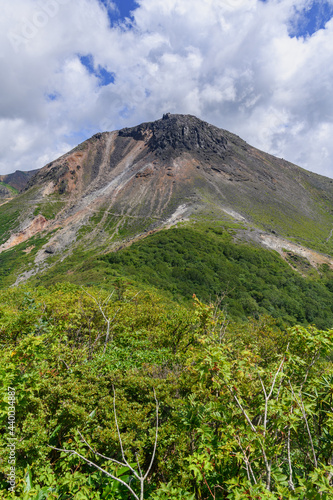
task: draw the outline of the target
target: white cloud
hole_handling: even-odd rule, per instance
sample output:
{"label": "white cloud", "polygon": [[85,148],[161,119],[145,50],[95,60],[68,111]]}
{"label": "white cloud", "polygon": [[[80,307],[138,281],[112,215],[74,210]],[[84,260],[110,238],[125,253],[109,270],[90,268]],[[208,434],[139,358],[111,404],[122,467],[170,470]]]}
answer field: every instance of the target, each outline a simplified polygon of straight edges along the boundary
{"label": "white cloud", "polygon": [[[0,24],[0,173],[10,172],[17,168],[27,170],[40,167],[99,130],[110,130],[159,118],[165,112],[189,113],[236,133],[253,145],[299,164],[311,170],[333,177],[333,100],[331,89],[333,78],[333,20],[310,37],[294,39],[289,34],[297,7],[299,15],[311,0],[270,0],[264,3],[259,0],[140,0],[131,26],[126,22],[110,26],[108,14],[115,8],[113,2],[109,2],[108,9],[97,0],[3,0]],[[80,56],[92,55],[95,69],[99,66],[115,74],[115,82],[103,87],[97,75],[92,73],[80,62]]]}

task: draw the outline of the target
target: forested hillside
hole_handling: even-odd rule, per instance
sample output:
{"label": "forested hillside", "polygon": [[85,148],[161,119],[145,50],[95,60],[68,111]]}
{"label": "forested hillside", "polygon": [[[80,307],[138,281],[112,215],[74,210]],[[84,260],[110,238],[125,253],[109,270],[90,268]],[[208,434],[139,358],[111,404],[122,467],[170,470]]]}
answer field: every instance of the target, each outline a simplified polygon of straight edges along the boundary
{"label": "forested hillside", "polygon": [[32,282],[36,285],[51,285],[60,281],[101,286],[107,289],[116,280],[134,284],[141,289],[157,288],[163,295],[181,303],[188,304],[194,293],[207,304],[219,297],[224,296],[223,306],[228,316],[245,322],[250,317],[258,318],[262,315],[270,315],[276,319],[280,325],[313,324],[320,328],[331,328],[333,324],[333,273],[328,265],[323,265],[317,270],[312,267],[306,259],[286,253],[285,261],[275,252],[248,244],[234,242],[234,229],[218,223],[210,225],[174,228],[158,232],[117,251],[97,256],[93,253],[75,253],[64,262],[39,275]]}

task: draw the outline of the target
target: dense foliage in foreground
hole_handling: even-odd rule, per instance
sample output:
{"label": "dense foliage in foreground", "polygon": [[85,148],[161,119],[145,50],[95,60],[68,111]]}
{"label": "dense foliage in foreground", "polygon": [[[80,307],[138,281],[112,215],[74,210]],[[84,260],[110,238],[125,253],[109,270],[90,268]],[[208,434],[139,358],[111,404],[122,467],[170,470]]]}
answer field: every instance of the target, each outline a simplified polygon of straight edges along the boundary
{"label": "dense foliage in foreground", "polygon": [[[0,378],[2,386],[0,447],[2,470],[0,478],[1,498],[42,499],[91,499],[122,500],[134,498],[127,486],[140,498],[140,486],[131,469],[146,471],[153,455],[156,421],[155,391],[159,406],[157,450],[151,471],[144,484],[143,499],[180,499],[332,499],[333,453],[333,374],[332,363],[333,341],[332,331],[322,331],[312,327],[294,327],[282,332],[268,316],[242,324],[228,323],[218,307],[204,305],[194,297],[192,308],[169,303],[153,294],[139,293],[116,286],[113,294],[64,284],[35,291],[23,288],[0,292]],[[17,486],[13,494],[7,491],[8,432],[7,387],[16,388],[16,456]],[[124,483],[120,483],[86,462],[85,457]],[[114,402],[124,451],[123,457],[115,421]],[[124,456],[130,467],[115,464],[104,457],[124,462]],[[58,451],[54,448],[76,451],[80,455]]]}

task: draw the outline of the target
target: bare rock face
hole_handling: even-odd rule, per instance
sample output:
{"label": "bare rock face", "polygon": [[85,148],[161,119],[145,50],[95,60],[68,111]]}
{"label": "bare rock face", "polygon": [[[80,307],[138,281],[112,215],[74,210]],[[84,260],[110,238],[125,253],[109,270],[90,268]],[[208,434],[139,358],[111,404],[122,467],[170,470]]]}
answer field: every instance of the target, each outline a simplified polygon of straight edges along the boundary
{"label": "bare rock face", "polygon": [[10,238],[4,244],[0,246],[0,252],[16,246],[17,245],[28,240],[35,235],[40,233],[47,228],[48,223],[44,216],[39,215],[28,223],[26,227],[21,229],[18,233],[12,234]]}
{"label": "bare rock face", "polygon": [[223,158],[225,157],[228,141],[223,131],[193,116],[164,114],[162,119],[155,122],[147,123],[142,124],[136,127],[123,129],[118,133],[122,137],[131,137],[137,140],[147,141],[150,151],[155,153],[159,157],[165,157],[165,159],[175,158],[185,151],[190,152],[198,157],[213,153]]}

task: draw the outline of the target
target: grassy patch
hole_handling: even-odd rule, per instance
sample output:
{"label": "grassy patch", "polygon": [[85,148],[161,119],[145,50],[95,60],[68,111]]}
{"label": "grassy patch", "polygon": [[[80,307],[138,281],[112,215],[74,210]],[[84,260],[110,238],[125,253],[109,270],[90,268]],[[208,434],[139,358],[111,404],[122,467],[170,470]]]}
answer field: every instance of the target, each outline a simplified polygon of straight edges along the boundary
{"label": "grassy patch", "polygon": [[[12,248],[0,253],[0,289],[5,288],[12,285],[16,280],[17,276],[22,273],[29,270],[33,263],[37,252],[48,240],[51,236],[51,233],[43,237],[37,235],[22,243]],[[32,250],[28,253],[24,252],[28,247],[32,247]]]}
{"label": "grassy patch", "polygon": [[19,198],[15,198],[0,206],[0,244],[4,243],[9,237],[11,233],[18,230],[21,221],[23,221],[25,217],[32,215],[31,202],[34,198],[35,195],[39,188],[32,188],[27,192],[20,194]]}
{"label": "grassy patch", "polygon": [[4,243],[8,238],[10,236],[10,232],[12,228],[16,226],[18,222],[19,212],[16,205],[9,202],[0,207],[0,244]]}
{"label": "grassy patch", "polygon": [[65,205],[67,203],[60,198],[58,194],[54,194],[47,197],[47,201],[44,202],[37,205],[36,209],[34,211],[33,215],[36,216],[40,214],[44,216],[48,220],[53,220]]}

